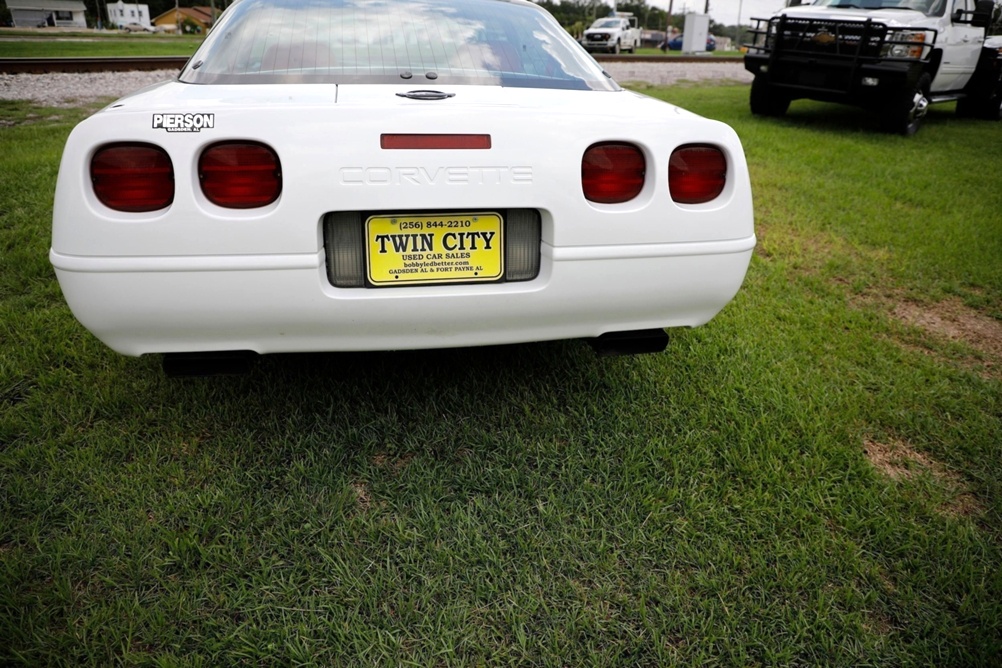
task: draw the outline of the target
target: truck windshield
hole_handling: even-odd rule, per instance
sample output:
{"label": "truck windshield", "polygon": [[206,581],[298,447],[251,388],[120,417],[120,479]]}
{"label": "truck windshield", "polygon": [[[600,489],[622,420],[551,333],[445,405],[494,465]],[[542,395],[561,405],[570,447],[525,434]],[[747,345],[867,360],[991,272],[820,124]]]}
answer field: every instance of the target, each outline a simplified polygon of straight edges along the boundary
{"label": "truck windshield", "polygon": [[604,19],[606,20],[597,21],[593,24],[592,28],[618,28],[622,22],[618,19]]}
{"label": "truck windshield", "polygon": [[943,0],[814,0],[813,5],[836,8],[876,10],[876,9],[917,11],[929,16],[942,15],[946,4]]}

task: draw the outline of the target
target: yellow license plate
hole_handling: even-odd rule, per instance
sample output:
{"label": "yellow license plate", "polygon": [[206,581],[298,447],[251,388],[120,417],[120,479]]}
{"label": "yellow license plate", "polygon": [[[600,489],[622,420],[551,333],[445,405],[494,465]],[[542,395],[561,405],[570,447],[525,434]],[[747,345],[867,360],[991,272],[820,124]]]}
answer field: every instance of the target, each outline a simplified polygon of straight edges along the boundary
{"label": "yellow license plate", "polygon": [[496,281],[503,277],[503,221],[498,213],[463,213],[458,214],[372,216],[366,220],[368,279],[374,286]]}

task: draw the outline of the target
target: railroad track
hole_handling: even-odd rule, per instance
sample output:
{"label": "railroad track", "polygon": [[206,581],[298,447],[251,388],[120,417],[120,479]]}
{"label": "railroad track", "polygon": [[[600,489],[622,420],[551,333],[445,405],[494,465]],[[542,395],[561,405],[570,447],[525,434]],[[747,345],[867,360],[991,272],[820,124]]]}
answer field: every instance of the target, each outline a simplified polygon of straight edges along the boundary
{"label": "railroad track", "polygon": [[180,69],[185,63],[188,57],[178,56],[150,56],[146,57],[78,57],[64,58],[44,57],[0,58],[0,73],[15,74],[21,73],[84,72],[137,71]]}
{"label": "railroad track", "polygon": [[[181,69],[189,58],[181,56],[150,56],[146,57],[84,57],[62,58],[0,58],[0,73],[11,74],[25,73],[82,72],[139,71]],[[600,61],[619,62],[711,63],[742,62],[742,57],[708,56],[681,56],[607,55],[597,54],[596,59]]]}

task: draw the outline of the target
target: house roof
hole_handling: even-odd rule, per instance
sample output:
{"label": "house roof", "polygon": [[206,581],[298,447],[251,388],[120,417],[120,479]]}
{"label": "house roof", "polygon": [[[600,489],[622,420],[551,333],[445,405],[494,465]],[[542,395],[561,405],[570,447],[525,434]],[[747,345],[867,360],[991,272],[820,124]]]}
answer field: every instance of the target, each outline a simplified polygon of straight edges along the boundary
{"label": "house roof", "polygon": [[[213,23],[211,8],[206,6],[199,6],[197,7],[181,7],[177,8],[177,12],[194,20],[209,26]],[[153,22],[167,16],[174,16],[175,10],[172,8],[154,18]],[[217,9],[216,14],[217,18],[221,12]]]}
{"label": "house roof", "polygon": [[[213,18],[212,9],[207,6],[195,6],[190,8],[190,11],[194,14],[198,14],[202,16],[204,21],[212,22]],[[217,17],[220,12],[217,11]]]}
{"label": "house roof", "polygon": [[61,11],[86,11],[84,3],[78,0],[8,0],[6,2],[8,9],[25,9],[38,10]]}

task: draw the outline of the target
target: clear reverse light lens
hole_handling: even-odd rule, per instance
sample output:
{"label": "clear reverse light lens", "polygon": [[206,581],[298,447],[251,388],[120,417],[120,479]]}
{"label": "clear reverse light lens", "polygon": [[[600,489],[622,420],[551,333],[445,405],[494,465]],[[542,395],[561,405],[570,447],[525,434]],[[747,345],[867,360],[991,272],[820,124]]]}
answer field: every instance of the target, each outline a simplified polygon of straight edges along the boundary
{"label": "clear reverse light lens", "polygon": [[344,288],[365,287],[365,246],[361,216],[358,212],[337,212],[328,215],[326,240],[327,246],[329,280],[334,286]]}
{"label": "clear reverse light lens", "polygon": [[534,279],[539,274],[540,260],[540,218],[537,211],[529,209],[513,209],[508,212],[506,224],[505,253],[505,278],[509,281],[525,281]]}

